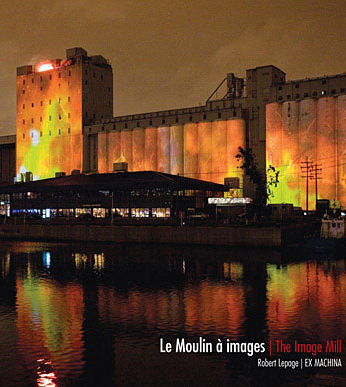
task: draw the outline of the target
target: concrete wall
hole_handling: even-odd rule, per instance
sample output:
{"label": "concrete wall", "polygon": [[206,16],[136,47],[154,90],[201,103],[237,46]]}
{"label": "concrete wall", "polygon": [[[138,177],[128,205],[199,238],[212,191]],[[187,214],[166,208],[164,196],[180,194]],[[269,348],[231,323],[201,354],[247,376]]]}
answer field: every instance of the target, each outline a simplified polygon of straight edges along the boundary
{"label": "concrete wall", "polygon": [[226,246],[281,246],[282,242],[282,231],[280,227],[192,227],[166,226],[120,226],[74,225],[2,225],[0,228],[0,238],[9,238],[33,240],[68,241],[109,242],[143,243],[192,244]]}

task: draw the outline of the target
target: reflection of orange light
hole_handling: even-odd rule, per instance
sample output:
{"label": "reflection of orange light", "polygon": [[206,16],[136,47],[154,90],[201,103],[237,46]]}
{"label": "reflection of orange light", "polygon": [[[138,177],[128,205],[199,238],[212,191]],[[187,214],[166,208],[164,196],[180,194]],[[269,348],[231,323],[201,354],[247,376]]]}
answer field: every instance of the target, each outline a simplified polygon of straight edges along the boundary
{"label": "reflection of orange light", "polygon": [[57,378],[53,372],[50,373],[44,374],[45,373],[39,374],[39,377],[37,381],[37,385],[40,387],[55,387],[57,386],[54,382],[53,380]]}
{"label": "reflection of orange light", "polygon": [[52,70],[53,68],[52,64],[48,63],[47,63],[40,65],[38,69],[38,72],[49,71],[47,70]]}

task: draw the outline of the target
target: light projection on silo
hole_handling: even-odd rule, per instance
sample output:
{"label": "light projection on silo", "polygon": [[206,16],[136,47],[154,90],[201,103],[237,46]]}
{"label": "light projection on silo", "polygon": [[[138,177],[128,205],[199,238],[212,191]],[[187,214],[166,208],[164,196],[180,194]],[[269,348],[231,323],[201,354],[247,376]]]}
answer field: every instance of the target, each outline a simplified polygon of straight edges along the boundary
{"label": "light projection on silo", "polygon": [[124,155],[129,167],[129,171],[149,170],[180,175],[223,184],[225,177],[242,177],[243,171],[239,168],[239,162],[236,156],[239,147],[246,148],[246,136],[245,119],[237,119],[221,120],[210,122],[192,122],[167,126],[128,129],[105,133],[98,133],[98,166],[99,172],[111,172],[113,164],[120,154]]}
{"label": "light projection on silo", "polygon": [[271,203],[292,203],[306,210],[306,193],[307,184],[304,172],[302,168],[304,162],[308,162],[311,167],[309,174],[308,200],[309,210],[315,209],[316,198],[315,183],[316,179],[315,166],[320,169],[317,182],[318,199],[327,199],[340,202],[342,206],[346,206],[346,96],[341,96],[280,103],[273,103],[266,106],[266,144],[267,166],[272,165],[280,172],[278,185],[273,191],[275,196],[271,199]]}
{"label": "light projection on silo", "polygon": [[81,92],[81,68],[65,66],[63,62],[61,66],[54,69],[52,63],[44,63],[36,66],[36,72],[26,75],[17,77],[17,173],[32,172],[34,180],[52,177],[58,172],[64,172],[68,174],[75,169],[82,170],[82,115]]}

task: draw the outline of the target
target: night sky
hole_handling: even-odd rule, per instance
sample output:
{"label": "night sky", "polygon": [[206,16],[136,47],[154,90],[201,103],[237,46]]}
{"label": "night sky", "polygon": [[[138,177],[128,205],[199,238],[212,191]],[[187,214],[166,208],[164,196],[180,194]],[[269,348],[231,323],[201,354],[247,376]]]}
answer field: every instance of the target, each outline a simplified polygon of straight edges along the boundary
{"label": "night sky", "polygon": [[77,46],[85,48],[89,55],[101,54],[110,60],[114,70],[114,115],[121,115],[204,104],[207,97],[229,71],[239,76],[245,76],[245,69],[268,64],[273,64],[285,71],[289,80],[346,72],[346,0],[336,0],[332,2],[317,0],[284,1],[248,0],[237,1],[183,0],[98,0],[46,0],[1,0],[0,5],[1,22],[0,27],[0,134],[15,134],[15,83],[16,67],[35,63],[41,59],[65,58],[65,49]]}

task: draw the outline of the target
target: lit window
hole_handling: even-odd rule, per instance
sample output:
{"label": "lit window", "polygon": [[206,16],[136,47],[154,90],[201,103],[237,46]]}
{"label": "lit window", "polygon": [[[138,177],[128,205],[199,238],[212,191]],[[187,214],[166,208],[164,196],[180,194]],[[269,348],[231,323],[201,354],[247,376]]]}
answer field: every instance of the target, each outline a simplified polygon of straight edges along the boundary
{"label": "lit window", "polygon": [[131,217],[149,217],[149,208],[131,208]]}
{"label": "lit window", "polygon": [[152,208],[152,217],[170,217],[170,208]]}

